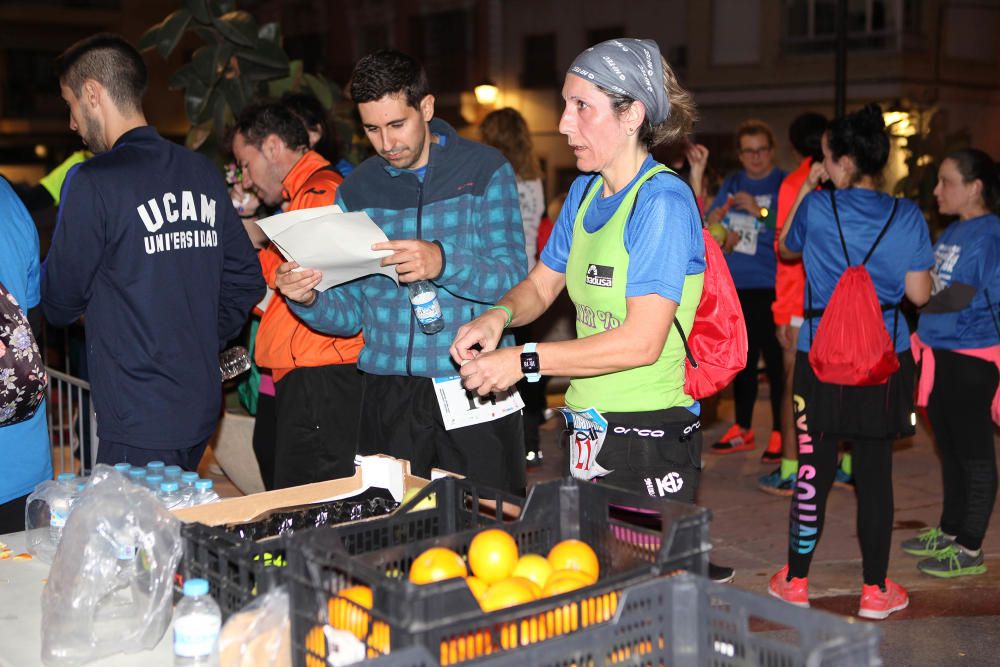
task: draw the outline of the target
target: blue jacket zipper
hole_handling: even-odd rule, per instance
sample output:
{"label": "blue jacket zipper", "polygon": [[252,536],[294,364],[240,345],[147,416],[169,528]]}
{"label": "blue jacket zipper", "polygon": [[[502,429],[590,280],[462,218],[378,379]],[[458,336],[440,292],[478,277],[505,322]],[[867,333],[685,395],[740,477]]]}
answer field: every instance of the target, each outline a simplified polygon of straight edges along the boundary
{"label": "blue jacket zipper", "polygon": [[[415,333],[415,317],[411,312],[409,320],[410,323],[406,367],[407,375],[412,377],[412,356]],[[418,178],[417,220],[416,229],[416,237],[418,240],[422,238],[422,198],[423,182]],[[425,170],[424,177],[426,179],[427,173]],[[408,303],[410,298],[407,298]],[[406,287],[408,291],[408,284]]]}

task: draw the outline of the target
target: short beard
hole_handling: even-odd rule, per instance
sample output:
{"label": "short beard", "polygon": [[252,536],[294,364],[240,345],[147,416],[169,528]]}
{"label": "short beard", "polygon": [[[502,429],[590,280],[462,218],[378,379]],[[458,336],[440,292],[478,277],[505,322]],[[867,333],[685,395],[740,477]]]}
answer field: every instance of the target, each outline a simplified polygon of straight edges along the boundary
{"label": "short beard", "polygon": [[107,152],[109,148],[105,143],[103,135],[103,129],[99,120],[85,111],[84,110],[83,115],[84,126],[81,130],[81,137],[89,150],[95,154]]}

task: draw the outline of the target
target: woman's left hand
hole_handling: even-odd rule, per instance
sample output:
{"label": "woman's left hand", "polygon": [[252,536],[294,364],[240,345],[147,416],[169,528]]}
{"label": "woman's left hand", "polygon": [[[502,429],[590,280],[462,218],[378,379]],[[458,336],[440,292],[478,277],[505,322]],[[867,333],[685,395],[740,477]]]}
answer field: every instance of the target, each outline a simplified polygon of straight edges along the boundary
{"label": "woman's left hand", "polygon": [[464,362],[460,369],[463,385],[467,390],[472,391],[481,396],[485,396],[493,392],[506,390],[520,380],[522,376],[520,361],[520,347],[504,348],[480,354],[473,360]]}

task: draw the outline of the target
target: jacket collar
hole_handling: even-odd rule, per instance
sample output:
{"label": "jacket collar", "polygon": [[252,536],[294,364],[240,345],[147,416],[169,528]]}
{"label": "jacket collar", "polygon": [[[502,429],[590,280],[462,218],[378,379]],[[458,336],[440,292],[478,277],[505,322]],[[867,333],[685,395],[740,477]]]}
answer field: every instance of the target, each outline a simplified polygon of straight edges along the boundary
{"label": "jacket collar", "polygon": [[295,164],[282,181],[283,190],[282,195],[283,199],[290,201],[295,197],[310,177],[318,170],[329,165],[328,161],[315,151],[309,150]]}

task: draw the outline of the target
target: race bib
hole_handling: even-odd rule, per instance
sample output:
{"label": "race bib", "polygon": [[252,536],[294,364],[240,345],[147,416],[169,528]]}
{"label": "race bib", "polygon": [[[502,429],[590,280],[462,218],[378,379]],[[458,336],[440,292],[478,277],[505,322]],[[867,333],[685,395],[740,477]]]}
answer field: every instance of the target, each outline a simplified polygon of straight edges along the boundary
{"label": "race bib", "polygon": [[520,410],[524,407],[524,403],[515,387],[483,397],[468,391],[462,385],[460,376],[433,378],[435,393],[446,431],[496,420]]}
{"label": "race bib", "polygon": [[573,477],[587,481],[613,472],[603,468],[595,461],[607,436],[608,422],[594,407],[583,411],[576,411],[564,406],[558,410],[563,414],[569,434],[570,462],[570,473]]}
{"label": "race bib", "polygon": [[740,240],[733,249],[734,252],[751,255],[755,255],[757,251],[758,237],[758,222],[757,218],[748,214],[739,212],[730,212],[728,223],[729,229],[740,234]]}

